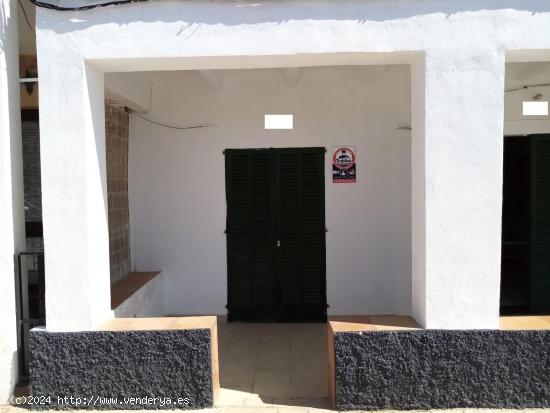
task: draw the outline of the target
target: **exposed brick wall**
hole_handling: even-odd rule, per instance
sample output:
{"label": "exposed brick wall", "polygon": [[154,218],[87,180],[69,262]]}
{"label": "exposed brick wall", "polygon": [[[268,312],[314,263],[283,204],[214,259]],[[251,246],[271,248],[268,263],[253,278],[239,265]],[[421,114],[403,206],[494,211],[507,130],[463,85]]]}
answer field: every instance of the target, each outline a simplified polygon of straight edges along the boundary
{"label": "exposed brick wall", "polygon": [[[22,124],[23,173],[24,179],[25,222],[29,223],[36,223],[40,227],[42,220],[41,189],[40,149],[39,123],[37,119],[23,119]],[[27,251],[43,251],[43,239],[40,235],[26,238],[26,247]]]}
{"label": "exposed brick wall", "polygon": [[[129,118],[122,106],[106,101],[105,108],[108,203],[111,282],[115,282],[130,272],[129,223],[128,192],[128,136]],[[39,124],[37,120],[23,120],[22,128],[25,211],[26,222],[42,222]],[[27,238],[27,250],[42,250],[43,246],[42,238]]]}
{"label": "exposed brick wall", "polygon": [[38,120],[26,120],[22,122],[23,169],[24,173],[24,189],[25,211],[25,220],[28,222],[42,222],[41,189],[40,154],[39,124]]}
{"label": "exposed brick wall", "polygon": [[111,102],[106,102],[105,109],[106,139],[107,177],[108,199],[108,213],[109,233],[111,282],[117,281],[130,272],[130,248],[129,241],[130,237],[128,193],[128,155],[129,117],[123,107]]}

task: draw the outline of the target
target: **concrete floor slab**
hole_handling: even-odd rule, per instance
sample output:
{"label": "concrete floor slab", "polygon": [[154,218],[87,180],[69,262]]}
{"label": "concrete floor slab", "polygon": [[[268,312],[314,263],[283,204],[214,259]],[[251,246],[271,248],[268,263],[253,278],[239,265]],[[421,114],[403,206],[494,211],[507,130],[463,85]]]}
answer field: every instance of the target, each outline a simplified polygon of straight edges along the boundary
{"label": "concrete floor slab", "polygon": [[221,407],[245,407],[266,408],[275,406],[288,411],[294,407],[303,412],[310,408],[328,408],[327,374],[327,333],[325,324],[279,324],[227,323],[220,319],[218,323],[221,392],[216,404]]}

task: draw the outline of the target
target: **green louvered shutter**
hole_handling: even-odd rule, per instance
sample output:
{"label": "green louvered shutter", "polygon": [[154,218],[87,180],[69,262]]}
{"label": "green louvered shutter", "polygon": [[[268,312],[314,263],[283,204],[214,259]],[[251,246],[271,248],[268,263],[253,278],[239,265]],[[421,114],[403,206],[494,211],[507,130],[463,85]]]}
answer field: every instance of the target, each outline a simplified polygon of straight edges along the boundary
{"label": "green louvered shutter", "polygon": [[290,148],[276,150],[276,185],[277,237],[279,241],[277,251],[277,322],[295,322],[326,321],[325,220],[324,159],[324,148]]}
{"label": "green louvered shutter", "polygon": [[532,140],[532,206],[531,229],[531,278],[530,311],[536,313],[550,313],[550,135],[533,135]]}
{"label": "green louvered shutter", "polygon": [[275,312],[274,283],[275,279],[274,220],[274,204],[273,200],[274,186],[273,178],[274,162],[273,152],[267,148],[260,150],[225,150],[226,161],[227,233],[228,283],[228,316],[230,320],[249,321],[274,321]]}
{"label": "green louvered shutter", "polygon": [[258,149],[226,150],[227,246],[228,278],[228,313],[230,321],[266,321],[291,322],[326,321],[325,214],[324,183],[324,148],[287,148],[281,149]]}

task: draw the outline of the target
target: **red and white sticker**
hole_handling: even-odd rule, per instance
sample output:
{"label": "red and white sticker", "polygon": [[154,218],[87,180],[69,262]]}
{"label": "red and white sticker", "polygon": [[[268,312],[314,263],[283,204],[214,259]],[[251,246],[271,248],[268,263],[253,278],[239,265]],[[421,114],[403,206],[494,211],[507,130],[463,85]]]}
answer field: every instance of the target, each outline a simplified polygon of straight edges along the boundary
{"label": "red and white sticker", "polygon": [[356,150],[354,146],[333,146],[332,167],[333,183],[352,183],[356,182],[357,175],[356,160]]}

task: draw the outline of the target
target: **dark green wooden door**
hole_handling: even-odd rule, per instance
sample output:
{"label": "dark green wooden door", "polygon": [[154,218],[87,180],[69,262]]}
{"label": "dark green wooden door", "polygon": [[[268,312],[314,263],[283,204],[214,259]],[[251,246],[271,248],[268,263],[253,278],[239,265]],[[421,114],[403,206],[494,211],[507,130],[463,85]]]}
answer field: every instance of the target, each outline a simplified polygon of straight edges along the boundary
{"label": "dark green wooden door", "polygon": [[273,219],[274,209],[274,157],[271,150],[225,150],[226,159],[227,237],[228,287],[228,308],[230,320],[268,321],[274,318],[275,293],[273,280],[275,276],[275,252],[273,248],[275,241],[275,228]]}
{"label": "dark green wooden door", "polygon": [[532,175],[532,196],[531,203],[532,207],[531,224],[531,254],[530,311],[534,313],[550,313],[550,307],[550,135],[533,135],[531,139],[532,151],[531,155]]}
{"label": "dark green wooden door", "polygon": [[298,322],[326,321],[324,163],[324,148],[285,148],[281,149],[246,149],[226,150],[227,243],[228,267],[228,316],[231,321]]}
{"label": "dark green wooden door", "polygon": [[312,149],[284,149],[275,151],[276,177],[276,232],[280,245],[277,249],[277,320],[287,322],[298,321],[324,321],[326,317],[325,258],[325,210],[324,187],[324,148]]}

